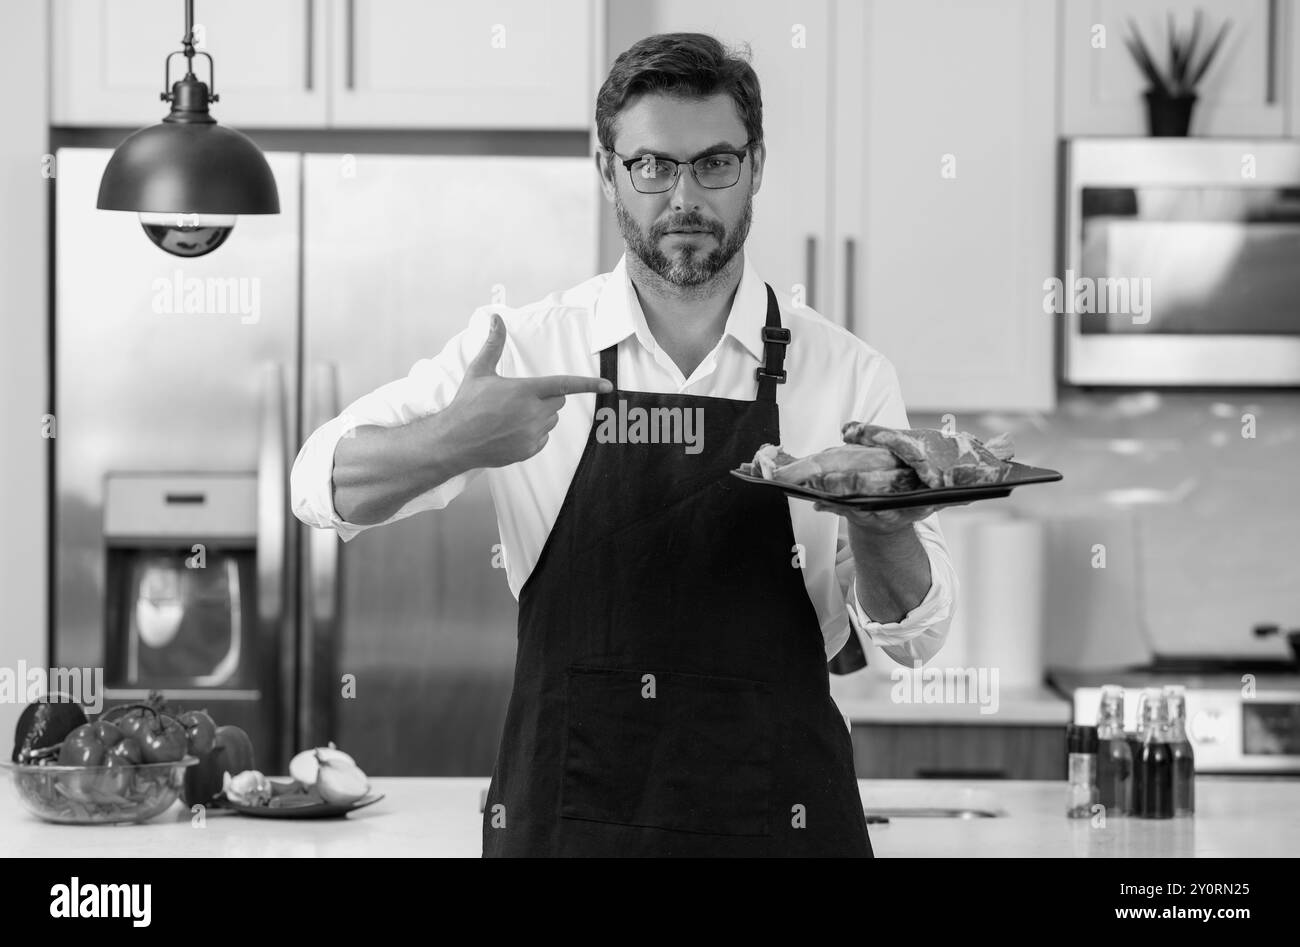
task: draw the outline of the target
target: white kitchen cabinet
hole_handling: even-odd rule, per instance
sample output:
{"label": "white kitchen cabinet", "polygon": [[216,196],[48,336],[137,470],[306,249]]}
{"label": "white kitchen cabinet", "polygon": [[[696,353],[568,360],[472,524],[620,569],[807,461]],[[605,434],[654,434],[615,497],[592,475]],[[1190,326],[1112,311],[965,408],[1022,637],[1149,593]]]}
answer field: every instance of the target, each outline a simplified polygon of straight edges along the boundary
{"label": "white kitchen cabinet", "polygon": [[[1132,18],[1162,69],[1168,65],[1167,15],[1172,12],[1181,33],[1190,28],[1195,9],[1204,10],[1202,51],[1224,20],[1232,21],[1224,44],[1199,87],[1190,133],[1199,136],[1278,136],[1296,132],[1293,73],[1297,70],[1296,3],[1291,0],[1062,0],[1060,40],[1061,66],[1061,132],[1064,136],[1148,134],[1144,93],[1149,85],[1124,42]],[[1105,48],[1097,48],[1098,27],[1104,27]]]}
{"label": "white kitchen cabinet", "polygon": [[592,67],[599,10],[596,0],[390,0],[332,0],[330,124],[342,127],[563,129],[588,129],[592,123],[595,89]]}
{"label": "white kitchen cabinet", "polygon": [[[52,81],[51,124],[58,126],[140,126],[156,123],[167,114],[168,105],[158,99],[164,87],[164,61],[169,53],[180,49],[184,30],[184,4],[175,0],[54,0],[52,7]],[[216,120],[237,127],[321,127],[327,118],[326,66],[321,51],[325,48],[326,0],[200,0],[195,7],[196,34],[215,61],[215,90],[221,99],[210,107]],[[210,82],[207,58],[195,55],[194,72],[201,80]],[[171,82],[184,76],[186,59],[178,55],[171,60]]]}
{"label": "white kitchen cabinet", "polygon": [[760,275],[780,293],[794,295],[801,289],[805,303],[828,315],[830,273],[827,220],[829,174],[827,150],[832,52],[835,44],[828,0],[657,0],[640,6],[624,20],[625,9],[611,8],[611,59],[634,41],[660,32],[706,32],[732,47],[746,42],[761,85],[764,133],[767,153],[763,184],[754,199],[752,223],[746,249]]}
{"label": "white kitchen cabinet", "polygon": [[834,130],[831,148],[834,172],[831,230],[836,243],[834,288],[849,328],[888,357],[897,368],[905,401],[910,411],[1050,410],[1055,402],[1054,317],[1042,312],[1043,282],[1055,273],[1056,166],[1057,156],[1054,68],[1055,5],[1037,0],[838,0]]}
{"label": "white kitchen cabinet", "polygon": [[[405,129],[586,129],[591,126],[597,78],[593,66],[604,21],[602,0],[275,0],[200,0],[195,7],[196,31],[216,62],[216,90],[222,100],[211,107],[217,120],[238,127],[313,128],[350,127]],[[139,126],[160,121],[168,109],[160,100],[166,54],[179,49],[185,23],[181,0],[53,0],[52,124],[68,126]],[[207,60],[195,57],[195,74],[208,82]],[[184,74],[184,57],[173,59],[172,81]]]}

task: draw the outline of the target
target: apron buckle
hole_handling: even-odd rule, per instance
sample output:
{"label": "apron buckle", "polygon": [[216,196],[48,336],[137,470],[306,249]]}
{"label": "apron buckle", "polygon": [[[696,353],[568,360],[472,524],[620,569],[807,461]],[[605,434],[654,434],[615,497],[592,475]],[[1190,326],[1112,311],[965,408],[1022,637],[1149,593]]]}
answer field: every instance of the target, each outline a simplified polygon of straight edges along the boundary
{"label": "apron buckle", "polygon": [[[786,383],[787,375],[785,370],[781,369],[774,372],[767,370],[767,365],[773,363],[780,365],[783,360],[783,351],[770,349],[765,350],[765,365],[756,369],[755,376],[761,382],[766,379],[774,380],[778,384]],[[761,328],[761,338],[765,346],[778,345],[784,347],[790,345],[791,335],[790,331],[787,327],[766,325]]]}

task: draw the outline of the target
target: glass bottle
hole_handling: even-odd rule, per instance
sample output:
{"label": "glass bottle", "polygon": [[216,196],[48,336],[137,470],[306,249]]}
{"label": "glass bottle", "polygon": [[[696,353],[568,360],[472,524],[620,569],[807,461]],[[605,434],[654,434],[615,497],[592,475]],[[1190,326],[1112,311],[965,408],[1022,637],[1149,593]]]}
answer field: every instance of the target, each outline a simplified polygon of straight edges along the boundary
{"label": "glass bottle", "polygon": [[1148,697],[1143,706],[1142,729],[1142,749],[1136,764],[1139,775],[1137,782],[1141,795],[1136,799],[1137,815],[1142,818],[1155,819],[1173,818],[1173,769],[1172,752],[1167,740],[1167,723],[1164,702],[1157,691]]}
{"label": "glass bottle", "polygon": [[1151,696],[1146,688],[1138,693],[1134,731],[1126,731],[1125,736],[1129,747],[1132,766],[1131,813],[1138,816],[1143,792],[1142,782],[1143,770],[1139,765],[1143,742],[1143,721]]}
{"label": "glass bottle", "polygon": [[1091,818],[1093,806],[1098,802],[1098,789],[1096,779],[1096,770],[1098,745],[1097,728],[1092,726],[1071,725],[1067,731],[1068,765],[1068,786],[1067,817],[1072,818]]}
{"label": "glass bottle", "polygon": [[1193,815],[1194,810],[1194,781],[1195,765],[1193,748],[1186,731],[1186,704],[1184,687],[1177,685],[1167,685],[1163,692],[1166,713],[1169,723],[1168,741],[1171,749],[1173,776],[1173,807],[1175,816]]}
{"label": "glass bottle", "polygon": [[1097,727],[1099,743],[1097,768],[1098,786],[1098,800],[1108,815],[1131,815],[1133,808],[1133,754],[1123,729],[1124,711],[1124,690],[1117,685],[1107,685],[1102,688]]}

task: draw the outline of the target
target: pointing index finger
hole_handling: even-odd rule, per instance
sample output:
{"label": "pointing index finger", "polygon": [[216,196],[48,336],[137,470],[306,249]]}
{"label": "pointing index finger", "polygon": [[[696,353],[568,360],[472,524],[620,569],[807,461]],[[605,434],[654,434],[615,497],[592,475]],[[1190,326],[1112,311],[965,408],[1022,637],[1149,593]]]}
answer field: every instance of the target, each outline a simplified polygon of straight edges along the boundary
{"label": "pointing index finger", "polygon": [[609,393],[612,389],[612,384],[604,378],[573,375],[554,375],[530,379],[529,383],[534,393],[540,398],[545,398],[590,392]]}

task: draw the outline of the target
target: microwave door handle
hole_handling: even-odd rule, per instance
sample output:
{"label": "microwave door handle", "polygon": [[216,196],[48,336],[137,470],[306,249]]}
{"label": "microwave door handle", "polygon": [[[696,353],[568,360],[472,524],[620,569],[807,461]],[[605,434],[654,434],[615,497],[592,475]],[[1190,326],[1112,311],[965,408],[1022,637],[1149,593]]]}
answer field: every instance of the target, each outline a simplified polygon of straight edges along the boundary
{"label": "microwave door handle", "polygon": [[[337,635],[339,554],[339,538],[333,529],[308,528],[308,554],[307,571],[309,583],[300,647],[299,664],[302,691],[299,706],[300,725],[299,742],[302,746],[321,745],[333,730],[328,690],[317,691],[317,684],[327,678],[334,641]],[[315,363],[312,371],[307,429],[314,430],[339,414],[337,364],[332,361]]]}
{"label": "microwave door handle", "polygon": [[293,692],[294,679],[293,652],[283,644],[291,640],[286,627],[285,594],[287,439],[283,367],[279,363],[271,362],[264,365],[260,382],[260,431],[258,452],[256,565],[258,586],[257,607],[259,634],[270,653],[279,655],[279,688],[281,696],[277,708],[279,747],[292,750],[293,722],[289,697]]}

